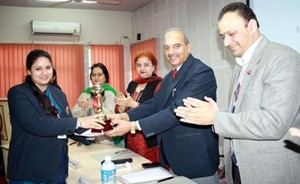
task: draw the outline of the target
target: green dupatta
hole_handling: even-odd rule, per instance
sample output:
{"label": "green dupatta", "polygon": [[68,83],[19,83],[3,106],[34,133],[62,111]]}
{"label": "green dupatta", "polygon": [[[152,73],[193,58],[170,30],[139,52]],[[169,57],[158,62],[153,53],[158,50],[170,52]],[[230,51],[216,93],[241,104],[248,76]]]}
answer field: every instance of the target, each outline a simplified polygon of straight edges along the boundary
{"label": "green dupatta", "polygon": [[[117,93],[115,89],[111,86],[107,84],[102,84],[104,85],[101,85],[105,91],[112,91],[110,92],[114,93],[115,97],[117,94]],[[90,87],[86,88],[86,89],[82,91],[82,93],[86,93],[90,94],[91,88],[93,87]]]}
{"label": "green dupatta", "polygon": [[[116,97],[117,93],[116,90],[111,86],[107,84],[103,84],[102,86],[105,92],[106,91],[111,91]],[[120,144],[123,139],[124,141],[124,136],[116,136],[118,137],[114,137],[114,144],[118,146],[118,145],[122,146]],[[86,88],[86,89],[82,91],[82,93],[86,93],[90,94],[91,90],[92,87],[90,87]]]}

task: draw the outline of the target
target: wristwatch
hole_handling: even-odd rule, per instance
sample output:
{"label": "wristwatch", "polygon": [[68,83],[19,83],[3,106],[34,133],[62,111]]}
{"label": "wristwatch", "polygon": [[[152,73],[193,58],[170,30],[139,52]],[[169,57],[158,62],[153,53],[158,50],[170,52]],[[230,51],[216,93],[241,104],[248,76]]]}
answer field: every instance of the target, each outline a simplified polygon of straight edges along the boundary
{"label": "wristwatch", "polygon": [[135,134],[136,132],[136,121],[131,121],[130,124],[131,122],[131,127],[130,132],[131,134]]}

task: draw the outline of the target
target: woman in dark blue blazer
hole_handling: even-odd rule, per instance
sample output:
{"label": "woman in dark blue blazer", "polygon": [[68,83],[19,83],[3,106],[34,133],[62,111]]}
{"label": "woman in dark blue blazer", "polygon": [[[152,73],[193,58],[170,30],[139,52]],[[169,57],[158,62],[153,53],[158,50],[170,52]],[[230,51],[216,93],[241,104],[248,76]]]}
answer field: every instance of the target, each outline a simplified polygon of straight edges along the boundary
{"label": "woman in dark blue blazer", "polygon": [[48,52],[38,49],[34,49],[28,55],[26,61],[26,66],[28,73],[24,83],[15,86],[10,89],[8,93],[8,99],[10,118],[12,129],[12,135],[9,148],[8,163],[8,175],[9,183],[14,184],[49,183],[64,184],[68,173],[68,157],[67,136],[73,134],[77,128],[95,128],[99,129],[103,128],[98,122],[97,115],[83,118],[73,118],[70,112],[66,96],[62,91],[48,84],[53,74],[53,70],[51,57]]}

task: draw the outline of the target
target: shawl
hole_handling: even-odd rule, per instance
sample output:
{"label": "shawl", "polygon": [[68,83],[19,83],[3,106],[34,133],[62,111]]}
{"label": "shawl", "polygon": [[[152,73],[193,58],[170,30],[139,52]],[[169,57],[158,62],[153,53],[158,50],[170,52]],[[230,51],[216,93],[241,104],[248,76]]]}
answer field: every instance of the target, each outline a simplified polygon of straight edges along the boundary
{"label": "shawl", "polygon": [[[105,91],[110,91],[116,96],[117,93],[115,89],[111,86],[107,84],[102,84],[104,85],[101,85]],[[82,91],[82,93],[86,93],[90,94],[91,88],[92,87],[90,87],[86,88],[86,89]]]}

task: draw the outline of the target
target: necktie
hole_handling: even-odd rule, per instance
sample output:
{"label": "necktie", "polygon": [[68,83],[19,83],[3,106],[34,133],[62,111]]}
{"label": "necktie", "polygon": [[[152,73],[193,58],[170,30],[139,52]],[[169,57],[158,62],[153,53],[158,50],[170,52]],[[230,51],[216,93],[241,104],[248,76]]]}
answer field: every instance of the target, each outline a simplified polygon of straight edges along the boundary
{"label": "necktie", "polygon": [[238,83],[234,92],[234,101],[236,102],[237,101],[240,90],[240,83]]}
{"label": "necktie", "polygon": [[172,75],[172,79],[173,81],[176,76],[177,74],[177,69],[175,68],[173,71]]}
{"label": "necktie", "polygon": [[[232,113],[236,112],[235,111],[235,105],[237,104],[235,104],[238,98],[240,90],[241,84],[240,86],[240,82],[239,82],[236,87],[233,95],[234,96],[232,109]],[[236,165],[237,165],[237,161],[234,151],[233,150],[231,156],[232,162]],[[233,148],[233,144],[231,143],[232,144],[232,148]]]}
{"label": "necktie", "polygon": [[242,68],[240,68],[238,72],[237,76],[235,80],[235,87],[234,89],[232,99],[233,97],[231,104],[232,102],[231,111],[233,113],[235,112],[235,108],[236,102],[238,99],[239,94],[241,85],[241,82],[240,77]]}
{"label": "necktie", "polygon": [[[239,94],[240,90],[241,84],[239,81],[237,84],[233,93],[232,109],[231,110],[233,114],[235,111],[236,102],[238,99]],[[233,142],[231,142],[232,151],[231,156],[232,161],[237,167],[237,159],[235,155]],[[237,79],[238,82],[238,79],[239,79],[241,70],[240,69]]]}
{"label": "necktie", "polygon": [[236,112],[235,111],[235,104],[238,99],[239,94],[241,85],[239,84],[241,83],[238,83],[235,90],[233,94],[234,98],[233,100],[232,113]]}

